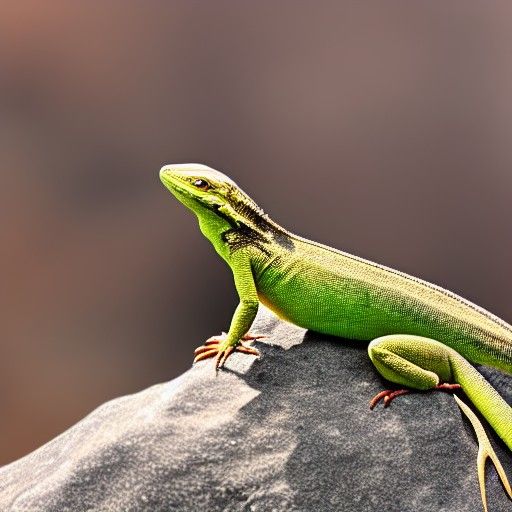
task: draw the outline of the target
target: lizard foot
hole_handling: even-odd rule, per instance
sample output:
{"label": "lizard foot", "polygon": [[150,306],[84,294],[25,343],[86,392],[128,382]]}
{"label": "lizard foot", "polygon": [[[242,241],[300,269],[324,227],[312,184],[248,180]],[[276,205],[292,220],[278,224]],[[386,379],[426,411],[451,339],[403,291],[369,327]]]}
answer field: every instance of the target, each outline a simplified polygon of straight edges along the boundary
{"label": "lizard foot", "polygon": [[226,333],[221,333],[223,335],[210,337],[203,345],[194,350],[194,355],[195,353],[194,363],[208,358],[215,357],[215,369],[221,368],[227,359],[232,353],[237,352],[259,356],[260,354],[258,350],[249,346],[245,342],[264,338],[267,336],[255,336],[248,334],[244,335],[239,343],[233,346],[224,347],[223,343],[226,337]]}
{"label": "lizard foot", "polygon": [[376,405],[383,399],[384,403],[384,407],[388,407],[392,400],[401,395],[410,393],[411,390],[407,389],[401,389],[399,390],[385,390],[380,392],[376,395],[370,400],[370,409],[373,410]]}
{"label": "lizard foot", "polygon": [[[386,390],[382,391],[373,397],[370,403],[370,409],[374,409],[374,408],[382,399],[384,403],[384,407],[388,407],[393,400],[397,397],[409,393],[413,390],[407,389],[401,389],[399,390]],[[461,389],[460,384],[442,383],[431,389],[433,390],[452,392]]]}

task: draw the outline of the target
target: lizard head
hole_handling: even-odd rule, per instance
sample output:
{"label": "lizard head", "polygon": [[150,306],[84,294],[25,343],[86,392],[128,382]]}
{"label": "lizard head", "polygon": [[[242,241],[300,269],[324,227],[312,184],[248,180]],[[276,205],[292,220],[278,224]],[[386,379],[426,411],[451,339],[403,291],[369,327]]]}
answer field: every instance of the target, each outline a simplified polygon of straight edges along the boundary
{"label": "lizard head", "polygon": [[216,216],[220,222],[226,223],[233,227],[237,227],[241,224],[251,225],[256,223],[265,216],[261,208],[228,177],[220,172],[201,164],[172,164],[161,167],[160,178],[163,183],[178,200],[190,209],[201,219]]}

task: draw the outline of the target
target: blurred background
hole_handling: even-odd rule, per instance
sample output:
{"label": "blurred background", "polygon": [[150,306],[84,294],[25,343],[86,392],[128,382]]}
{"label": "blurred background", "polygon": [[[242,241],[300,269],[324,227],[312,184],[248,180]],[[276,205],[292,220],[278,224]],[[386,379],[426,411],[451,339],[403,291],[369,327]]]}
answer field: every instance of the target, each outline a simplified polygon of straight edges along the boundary
{"label": "blurred background", "polygon": [[157,171],[166,162],[204,162],[230,175],[278,222],[297,233],[436,282],[512,321],[512,230],[512,6],[511,2],[309,1],[120,1],[84,2],[3,1],[0,20],[0,465],[16,459],[51,439],[105,401],[175,377],[190,367],[193,349],[207,337],[227,328],[237,300],[229,270],[198,231],[196,220],[160,184]]}

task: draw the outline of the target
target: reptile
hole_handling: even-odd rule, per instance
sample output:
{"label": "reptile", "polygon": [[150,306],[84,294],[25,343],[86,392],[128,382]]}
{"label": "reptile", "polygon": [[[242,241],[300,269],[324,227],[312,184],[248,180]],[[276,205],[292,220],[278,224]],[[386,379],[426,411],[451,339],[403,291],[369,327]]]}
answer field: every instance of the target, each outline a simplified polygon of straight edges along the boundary
{"label": "reptile", "polygon": [[[200,229],[232,271],[239,300],[227,333],[212,337],[195,350],[195,362],[214,357],[216,370],[235,352],[259,356],[259,351],[250,343],[260,337],[249,332],[261,302],[279,317],[303,328],[330,335],[369,342],[368,354],[375,367],[384,378],[404,388],[383,390],[369,402],[372,409],[380,402],[387,406],[398,396],[414,390],[443,390],[455,392],[459,387],[512,452],[512,408],[473,365],[489,365],[512,375],[512,326],[491,313],[456,294],[421,279],[293,234],[275,222],[227,175],[201,164],[178,164],[161,167],[160,179],[168,190],[197,216]],[[454,394],[458,405],[474,427],[478,442],[477,470],[483,507],[486,512],[485,465],[488,458],[493,462],[507,495],[512,499],[511,485],[481,422],[470,407]]]}

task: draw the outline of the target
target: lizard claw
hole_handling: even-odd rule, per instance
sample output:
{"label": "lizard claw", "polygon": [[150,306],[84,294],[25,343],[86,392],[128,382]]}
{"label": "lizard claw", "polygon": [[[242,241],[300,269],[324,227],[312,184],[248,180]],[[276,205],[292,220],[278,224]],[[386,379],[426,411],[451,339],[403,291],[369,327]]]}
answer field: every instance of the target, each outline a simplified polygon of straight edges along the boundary
{"label": "lizard claw", "polygon": [[[370,409],[373,410],[376,405],[383,399],[384,407],[388,407],[393,400],[397,397],[409,393],[413,390],[407,389],[401,389],[399,390],[386,390],[382,391],[373,397],[370,401]],[[435,386],[432,390],[451,392],[461,389],[460,384],[443,383]]]}
{"label": "lizard claw", "polygon": [[223,366],[228,357],[232,354],[235,349],[235,347],[231,346],[226,349],[227,350],[219,351],[215,360],[215,369],[217,370]]}
{"label": "lizard claw", "polygon": [[265,336],[255,336],[248,334],[243,336],[238,344],[224,348],[222,344],[225,340],[226,334],[223,332],[221,336],[214,336],[210,338],[201,346],[195,349],[194,353],[195,357],[193,362],[195,363],[205,359],[215,357],[215,369],[217,370],[223,366],[228,358],[232,353],[237,352],[259,356],[260,352],[256,349],[247,345],[244,341],[251,341],[267,337]]}
{"label": "lizard claw", "polygon": [[401,395],[406,394],[411,391],[407,389],[401,389],[396,391],[390,390],[386,390],[382,391],[373,397],[370,402],[370,409],[373,410],[376,405],[377,405],[382,399],[384,403],[384,407],[388,407],[393,400],[397,397]]}
{"label": "lizard claw", "polygon": [[241,340],[237,345],[231,346],[224,350],[219,350],[215,362],[215,369],[217,370],[223,367],[225,363],[228,358],[232,353],[237,352],[254,355],[260,357],[260,352],[256,349],[247,345]]}

